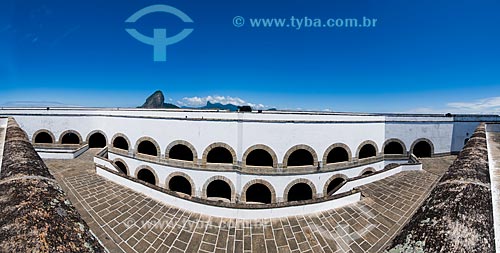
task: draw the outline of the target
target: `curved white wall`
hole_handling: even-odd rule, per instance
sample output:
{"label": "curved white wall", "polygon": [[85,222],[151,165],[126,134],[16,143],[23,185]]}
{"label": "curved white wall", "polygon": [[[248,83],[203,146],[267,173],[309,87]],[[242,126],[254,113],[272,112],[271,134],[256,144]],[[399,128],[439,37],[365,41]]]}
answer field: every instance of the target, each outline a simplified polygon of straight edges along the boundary
{"label": "curved white wall", "polygon": [[353,178],[359,176],[364,169],[371,168],[375,169],[375,171],[379,171],[389,164],[394,163],[404,163],[408,162],[404,160],[396,161],[381,161],[360,166],[356,166],[346,169],[319,173],[297,174],[276,174],[264,175],[246,174],[234,171],[218,171],[198,169],[181,169],[162,164],[154,163],[116,154],[110,152],[108,155],[109,160],[114,161],[119,158],[124,161],[129,169],[129,176],[134,176],[139,168],[144,165],[153,169],[159,180],[158,186],[166,188],[165,183],[168,176],[174,172],[181,171],[189,176],[194,182],[196,190],[196,196],[201,197],[202,187],[208,179],[214,176],[223,176],[229,179],[235,186],[237,196],[241,195],[243,187],[249,182],[257,178],[269,182],[274,188],[276,192],[276,196],[279,201],[283,200],[283,196],[285,192],[285,188],[293,181],[297,179],[306,179],[312,182],[316,189],[316,196],[320,197],[323,196],[323,190],[326,183],[332,176],[343,175],[349,178]]}
{"label": "curved white wall", "polygon": [[92,130],[103,130],[109,141],[117,132],[127,136],[133,148],[139,138],[146,136],[153,138],[160,146],[163,155],[167,145],[176,140],[186,140],[196,148],[198,158],[201,158],[206,147],[215,142],[223,142],[231,146],[235,151],[239,162],[247,148],[255,144],[265,144],[276,152],[279,164],[283,162],[283,158],[288,149],[297,144],[304,144],[310,146],[316,151],[320,162],[326,149],[333,143],[343,143],[350,147],[353,157],[362,141],[373,140],[381,153],[384,141],[391,138],[397,138],[404,142],[408,152],[416,139],[427,138],[433,143],[435,154],[457,152],[462,148],[467,133],[471,133],[480,121],[500,121],[497,116],[480,116],[442,117],[427,115],[387,115],[338,114],[318,113],[243,113],[175,110],[101,109],[52,109],[48,110],[32,109],[0,109],[0,115],[14,116],[21,126],[30,136],[40,129],[48,129],[58,138],[62,132],[69,129],[78,131],[84,140]]}
{"label": "curved white wall", "polygon": [[[78,108],[74,109],[0,109],[0,116],[13,116],[32,139],[34,133],[44,128],[52,133],[58,142],[62,133],[68,130],[73,130],[79,133],[85,143],[90,133],[98,130],[104,133],[109,144],[113,135],[122,134],[130,141],[131,154],[140,137],[150,137],[159,145],[161,157],[165,157],[165,150],[170,143],[181,140],[189,142],[196,150],[198,161],[195,162],[198,166],[205,150],[210,144],[222,142],[230,146],[236,153],[237,161],[241,162],[245,151],[253,145],[262,144],[272,149],[276,154],[279,169],[284,161],[285,153],[295,145],[306,145],[312,148],[317,155],[317,160],[321,162],[328,147],[335,143],[342,143],[348,146],[354,159],[349,168],[334,170],[330,169],[299,174],[295,173],[256,174],[237,170],[218,170],[198,168],[180,168],[119,154],[109,153],[109,160],[121,159],[127,164],[130,176],[134,176],[138,167],[145,165],[153,169],[159,180],[158,186],[165,187],[166,178],[172,173],[182,171],[193,180],[196,196],[201,198],[204,184],[213,176],[222,176],[230,180],[234,186],[236,198],[241,196],[244,186],[252,180],[259,179],[268,182],[274,189],[277,202],[282,202],[288,185],[298,179],[308,180],[314,185],[316,198],[323,195],[325,185],[332,176],[342,175],[349,179],[359,176],[364,169],[371,167],[379,171],[392,162],[402,163],[406,161],[387,161],[377,159],[369,163],[356,164],[356,155],[361,143],[368,141],[374,142],[379,153],[383,152],[383,145],[386,140],[394,138],[403,142],[408,152],[417,140],[428,139],[433,145],[435,154],[444,154],[458,151],[480,121],[499,122],[499,116],[476,116],[466,115],[450,117],[431,115],[397,115],[314,113],[301,112],[289,113],[282,112],[246,113],[181,110],[97,109]],[[365,177],[361,180],[350,181],[336,192],[346,192],[358,186],[393,174],[405,169],[420,169],[412,165]],[[309,208],[291,208],[290,213],[310,212]],[[101,173],[124,184],[123,178]],[[229,210],[227,215],[236,215],[238,211]],[[256,213],[249,212],[247,217],[253,217]],[[133,187],[145,188],[134,184]],[[109,164],[102,164],[109,168]]]}

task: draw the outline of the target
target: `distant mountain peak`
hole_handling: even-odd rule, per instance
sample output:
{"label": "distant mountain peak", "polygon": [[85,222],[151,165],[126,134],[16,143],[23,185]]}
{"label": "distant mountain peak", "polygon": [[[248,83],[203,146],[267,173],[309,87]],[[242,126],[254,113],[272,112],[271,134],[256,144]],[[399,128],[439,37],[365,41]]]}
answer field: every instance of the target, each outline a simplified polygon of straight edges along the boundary
{"label": "distant mountain peak", "polygon": [[[183,106],[180,108],[190,109],[196,109],[223,110],[235,112],[239,111],[244,112],[251,112],[252,108],[247,105],[241,105],[239,106],[234,104],[228,103],[229,104],[224,104],[217,102],[218,103],[213,103],[207,100],[206,105],[199,107],[193,107]],[[138,108],[179,108],[177,105],[172,104],[164,102],[165,98],[162,91],[158,90],[148,97],[143,105]]]}
{"label": "distant mountain peak", "polygon": [[212,103],[210,101],[207,101],[207,104],[199,109],[214,109],[225,110],[234,111],[238,111],[239,107],[235,105],[231,104]]}
{"label": "distant mountain peak", "polygon": [[158,90],[156,91],[146,99],[145,103],[141,106],[138,108],[151,108],[149,109],[156,108],[179,108],[179,107],[173,104],[168,103],[164,103],[165,99],[165,98],[162,91]]}

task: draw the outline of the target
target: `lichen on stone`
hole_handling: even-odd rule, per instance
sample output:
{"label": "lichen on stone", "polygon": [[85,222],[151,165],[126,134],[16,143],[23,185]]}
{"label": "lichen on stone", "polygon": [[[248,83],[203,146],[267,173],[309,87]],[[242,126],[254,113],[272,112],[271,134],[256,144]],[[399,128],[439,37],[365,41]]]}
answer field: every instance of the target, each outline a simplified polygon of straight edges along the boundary
{"label": "lichen on stone", "polygon": [[427,198],[405,226],[394,239],[387,252],[416,252],[421,248],[426,252],[445,252],[486,253],[495,251],[493,225],[492,205],[485,131],[485,127],[482,123],[477,129],[453,163]]}
{"label": "lichen on stone", "polygon": [[13,119],[9,119],[4,146],[3,160],[1,165],[0,186],[0,252],[105,252],[104,248],[92,234],[86,224],[52,176],[47,167],[38,155],[22,130]]}

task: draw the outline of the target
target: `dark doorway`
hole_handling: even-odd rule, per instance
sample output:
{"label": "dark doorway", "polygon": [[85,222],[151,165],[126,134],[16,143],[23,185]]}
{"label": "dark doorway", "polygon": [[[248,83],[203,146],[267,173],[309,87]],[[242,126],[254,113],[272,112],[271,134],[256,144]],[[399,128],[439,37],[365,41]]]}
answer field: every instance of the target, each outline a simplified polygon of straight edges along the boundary
{"label": "dark doorway", "polygon": [[156,178],[155,176],[150,170],[146,169],[141,169],[138,173],[137,177],[138,179],[148,183],[151,184],[155,185],[156,183]]}
{"label": "dark doorway", "polygon": [[400,143],[396,142],[389,142],[384,148],[384,154],[404,154],[404,149],[402,145]]}
{"label": "dark doorway", "polygon": [[299,201],[312,199],[312,190],[310,186],[308,184],[304,183],[297,183],[291,187],[288,193],[287,201]]}
{"label": "dark doorway", "polygon": [[120,161],[116,161],[114,162],[116,166],[120,169],[121,172],[127,175],[128,174],[126,165],[122,162]]}
{"label": "dark doorway", "polygon": [[41,132],[37,134],[34,139],[34,143],[42,143],[46,144],[49,143],[53,143],[54,141],[51,135],[45,132]]}
{"label": "dark doorway", "polygon": [[334,179],[328,184],[327,191],[327,196],[329,196],[336,192],[336,191],[340,189],[340,187],[347,181],[343,178],[339,177]]}
{"label": "dark doorway", "polygon": [[104,135],[98,132],[96,132],[89,137],[89,141],[88,142],[89,148],[101,148],[105,147],[107,143],[106,139]]}
{"label": "dark doorway", "polygon": [[365,144],[360,150],[358,159],[362,159],[370,157],[372,157],[376,156],[376,150],[374,146],[370,144]]}
{"label": "dark doorway", "polygon": [[142,141],[138,146],[138,148],[137,152],[143,154],[154,156],[158,156],[158,151],[155,145],[150,141],[144,140],[146,141]]}
{"label": "dark doorway", "polygon": [[207,190],[207,197],[215,197],[228,199],[230,202],[231,198],[231,188],[228,183],[222,180],[215,180],[208,185]]}
{"label": "dark doorway", "polygon": [[188,147],[184,145],[180,144],[177,144],[172,147],[169,152],[169,157],[170,159],[174,159],[188,161],[193,161],[193,154],[192,150]]}
{"label": "dark doorway", "polygon": [[124,137],[119,136],[115,138],[113,142],[113,147],[124,150],[128,150],[129,149],[129,145],[127,141]]}
{"label": "dark doorway", "polygon": [[257,149],[252,151],[251,151],[248,155],[246,159],[246,164],[252,166],[267,166],[272,167],[273,165],[273,159],[270,153],[265,150],[261,149]]}
{"label": "dark doorway", "polygon": [[368,170],[364,172],[363,171],[362,176],[364,176],[369,175],[375,173],[371,170]]}
{"label": "dark doorway", "polygon": [[304,149],[299,149],[297,150],[292,152],[289,157],[288,159],[287,166],[299,166],[314,165],[314,159],[312,154],[308,151]]}
{"label": "dark doorway", "polygon": [[227,149],[223,147],[216,147],[212,149],[208,152],[207,158],[207,162],[210,163],[228,163],[232,164],[233,162],[233,158],[231,152]]}
{"label": "dark doorway", "polygon": [[172,191],[183,193],[189,195],[191,195],[192,187],[190,183],[185,177],[181,176],[173,176],[169,181],[168,188]]}
{"label": "dark doorway", "polygon": [[267,204],[271,203],[272,197],[272,195],[270,189],[265,185],[260,183],[256,183],[252,185],[246,190],[246,202],[254,202]]}
{"label": "dark doorway", "polygon": [[345,149],[341,147],[335,147],[328,153],[327,160],[327,164],[329,163],[333,163],[349,161],[349,155],[346,149]]}
{"label": "dark doorway", "polygon": [[420,158],[431,157],[432,153],[432,149],[430,144],[428,142],[424,141],[419,141],[421,142],[416,143],[413,149],[413,153],[415,156]]}
{"label": "dark doorway", "polygon": [[61,144],[80,144],[80,139],[78,135],[74,133],[70,132],[64,135],[61,140]]}

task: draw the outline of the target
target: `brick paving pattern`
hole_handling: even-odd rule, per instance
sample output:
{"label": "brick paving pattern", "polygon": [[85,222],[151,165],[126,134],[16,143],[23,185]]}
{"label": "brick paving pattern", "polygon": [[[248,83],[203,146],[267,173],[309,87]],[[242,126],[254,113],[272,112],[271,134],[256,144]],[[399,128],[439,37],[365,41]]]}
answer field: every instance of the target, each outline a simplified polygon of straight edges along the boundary
{"label": "brick paving pattern", "polygon": [[285,252],[380,252],[411,216],[419,206],[453,160],[452,156],[423,160],[425,171],[415,171],[403,172],[371,184],[360,187],[364,198],[356,204],[304,216],[297,216],[268,220],[256,220],[248,221],[210,217],[198,214],[195,210],[189,211],[166,205],[153,200],[139,193],[109,181],[95,174],[91,157],[97,150],[91,150],[75,160],[46,160],[47,164],[91,229],[110,252]]}

